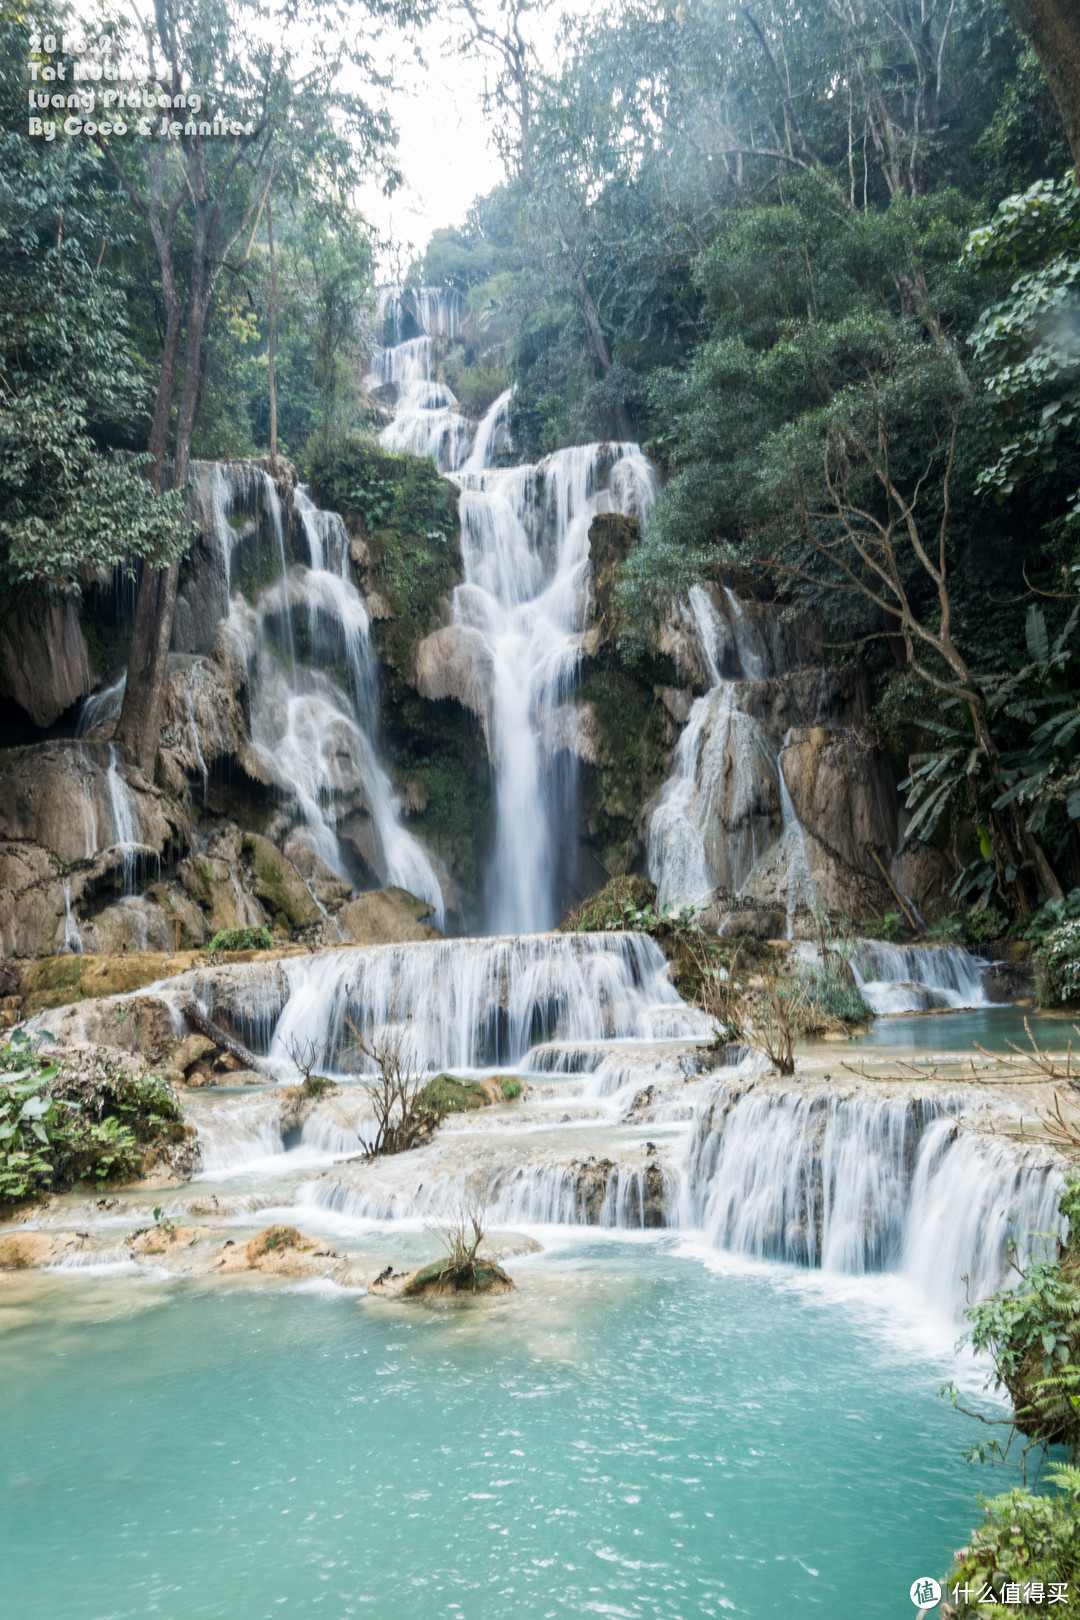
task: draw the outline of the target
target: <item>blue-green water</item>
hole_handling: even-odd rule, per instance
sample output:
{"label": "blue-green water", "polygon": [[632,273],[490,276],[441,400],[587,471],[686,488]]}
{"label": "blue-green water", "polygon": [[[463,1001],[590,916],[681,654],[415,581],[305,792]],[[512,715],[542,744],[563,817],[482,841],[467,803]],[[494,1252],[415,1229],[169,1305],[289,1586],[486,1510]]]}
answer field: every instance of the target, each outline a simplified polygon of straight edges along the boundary
{"label": "blue-green water", "polygon": [[947,1570],[949,1554],[976,1520],[975,1491],[996,1484],[961,1463],[972,1425],[937,1396],[949,1355],[897,1337],[887,1322],[906,1313],[888,1278],[831,1287],[820,1277],[765,1269],[712,1272],[663,1241],[592,1243],[517,1263],[519,1293],[478,1308],[375,1305],[340,1292],[45,1277],[42,1315],[0,1336],[0,1563],[4,1613],[22,1620],[186,1620],[369,1615],[402,1620],[502,1620],[587,1615],[656,1620],[729,1614],[862,1620],[908,1613],[911,1581]]}
{"label": "blue-green water", "polygon": [[1037,1043],[1056,1052],[1064,1052],[1071,1041],[1074,1053],[1080,1053],[1080,1037],[1075,1026],[1080,1018],[1034,1012],[1010,1006],[907,1015],[898,1015],[875,1018],[855,1040],[856,1044],[936,1051],[957,1051],[975,1056],[974,1043],[978,1042],[988,1050],[1006,1052],[1010,1042],[1026,1049],[1030,1044],[1025,1025],[1025,1018]]}

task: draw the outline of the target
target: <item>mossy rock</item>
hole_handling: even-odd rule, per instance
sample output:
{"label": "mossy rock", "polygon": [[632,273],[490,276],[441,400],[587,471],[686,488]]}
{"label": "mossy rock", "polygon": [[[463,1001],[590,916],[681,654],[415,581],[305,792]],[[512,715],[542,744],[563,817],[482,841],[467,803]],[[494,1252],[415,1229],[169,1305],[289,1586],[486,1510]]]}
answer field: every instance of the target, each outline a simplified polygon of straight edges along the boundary
{"label": "mossy rock", "polygon": [[311,1240],[302,1236],[296,1228],[286,1225],[275,1225],[262,1230],[246,1244],[246,1256],[249,1263],[253,1264],[265,1254],[288,1249],[305,1249],[311,1247]]}
{"label": "mossy rock", "polygon": [[422,1104],[436,1114],[443,1115],[453,1112],[464,1112],[473,1111],[490,1105],[492,1101],[490,1094],[481,1083],[460,1078],[448,1073],[442,1073],[428,1082],[421,1095]]}
{"label": "mossy rock", "polygon": [[561,931],[603,931],[623,928],[625,924],[624,910],[629,904],[640,910],[656,904],[657,888],[649,879],[639,875],[628,874],[613,878],[597,893],[588,898],[564,919],[560,926]]}
{"label": "mossy rock", "polygon": [[472,1270],[462,1276],[454,1275],[449,1258],[443,1258],[420,1268],[409,1277],[402,1286],[402,1298],[433,1296],[488,1294],[508,1291],[516,1287],[512,1280],[494,1261],[478,1260]]}
{"label": "mossy rock", "polygon": [[288,930],[305,928],[317,922],[320,915],[318,907],[295,867],[269,840],[256,833],[244,833],[242,848],[253,872],[255,893],[283,928]]}

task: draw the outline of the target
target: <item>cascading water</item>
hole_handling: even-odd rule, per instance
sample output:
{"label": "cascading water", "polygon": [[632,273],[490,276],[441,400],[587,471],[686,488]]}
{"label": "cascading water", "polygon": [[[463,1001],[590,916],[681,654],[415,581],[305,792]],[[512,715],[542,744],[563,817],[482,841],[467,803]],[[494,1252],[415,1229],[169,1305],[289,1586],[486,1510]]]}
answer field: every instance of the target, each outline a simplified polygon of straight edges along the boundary
{"label": "cascading water", "polygon": [[[366,607],[349,574],[348,537],[340,516],[318,510],[303,488],[294,493],[294,509],[308,545],[309,566],[288,563],[281,506],[274,483],[262,469],[242,464],[214,471],[211,490],[214,532],[229,580],[234,537],[227,516],[232,503],[262,513],[269,520],[277,577],[259,592],[253,609],[238,594],[231,597],[227,629],[248,664],[252,693],[252,742],[269,777],[298,804],[312,849],[339,875],[350,874],[336,831],[342,808],[364,810],[367,830],[364,857],[383,883],[398,885],[430,903],[440,926],[445,915],[442,889],[430,857],[402,825],[389,778],[379,762],[375,744],[378,716],[378,678]],[[294,614],[305,621],[311,664],[297,659]],[[349,670],[351,692],[346,692],[321,664],[333,666],[340,656]]]}
{"label": "cascading water", "polygon": [[947,1315],[961,1318],[967,1297],[982,1298],[1005,1282],[1008,1241],[1015,1241],[1021,1257],[1039,1244],[1040,1236],[1063,1229],[1057,1209],[1061,1178],[1044,1164],[1026,1163],[1001,1145],[957,1130],[954,1117],[963,1099],[919,1100],[827,1097],[752,1091],[730,1098],[722,1087],[701,1110],[689,1143],[680,1224],[700,1230],[710,1245],[761,1259],[781,1260],[848,1275],[882,1270],[901,1274]]}
{"label": "cascading water", "polygon": [[890,945],[870,940],[860,941],[849,959],[859,992],[869,1009],[880,1015],[951,1008],[955,1009],[991,1006],[983,984],[987,964],[962,947],[945,945],[935,947]]}
{"label": "cascading water", "polygon": [[[465,581],[453,594],[452,623],[476,637],[474,662],[486,691],[485,734],[496,781],[496,849],[489,882],[488,923],[495,932],[532,932],[557,923],[562,879],[559,837],[575,824],[574,754],[566,749],[559,714],[570,698],[588,608],[590,522],[602,510],[645,516],[659,491],[656,473],[636,445],[626,443],[580,446],[556,452],[538,464],[495,468],[492,461],[507,444],[508,391],[495,400],[473,435],[451,392],[432,380],[432,338],[451,334],[452,323],[433,294],[412,294],[406,323],[400,294],[393,293],[384,307],[390,336],[400,339],[376,355],[367,384],[396,387],[395,416],[380,437],[385,446],[430,455],[459,483]],[[423,336],[400,335],[427,320]]]}
{"label": "cascading water", "polygon": [[711,688],[693,704],[676,748],[673,769],[649,821],[648,872],[657,885],[660,906],[701,905],[716,886],[738,894],[760,856],[782,836],[790,838],[796,854],[802,850],[802,870],[789,860],[789,914],[797,899],[813,904],[805,848],[773,747],[763,725],[745,708],[747,684],[767,678],[774,670],[773,659],[756,624],[731,591],[725,591],[729,617],[723,618],[701,585],[690,588],[685,622],[694,639]]}
{"label": "cascading water", "polygon": [[[251,986],[261,985],[242,1021],[246,1039],[260,1046],[258,1023],[271,1061],[291,1073],[290,1052],[296,1041],[318,1039],[323,1073],[369,1072],[371,1067],[352,1046],[347,1021],[392,1030],[407,1026],[407,1048],[418,1067],[434,1070],[483,1068],[517,1062],[535,1044],[555,1039],[571,1041],[706,1039],[710,1031],[706,1018],[683,1003],[669,981],[665,956],[647,935],[566,935],[448,941],[329,952],[256,969],[246,977]],[[209,1013],[217,1005],[219,978],[211,971],[199,977],[195,991]],[[224,991],[231,1018],[236,1024],[236,980],[230,975]],[[359,1058],[359,1070],[343,1060]]]}
{"label": "cascading water", "polygon": [[589,529],[596,512],[611,508],[645,517],[658,488],[654,470],[634,445],[586,446],[559,451],[535,466],[459,473],[465,582],[454,592],[453,623],[480,634],[489,669],[487,741],[496,777],[496,849],[491,875],[490,922],[495,931],[531,931],[553,926],[558,919],[559,832],[575,824],[574,755],[560,754],[551,746],[559,710],[569,702],[581,648],[589,590]]}

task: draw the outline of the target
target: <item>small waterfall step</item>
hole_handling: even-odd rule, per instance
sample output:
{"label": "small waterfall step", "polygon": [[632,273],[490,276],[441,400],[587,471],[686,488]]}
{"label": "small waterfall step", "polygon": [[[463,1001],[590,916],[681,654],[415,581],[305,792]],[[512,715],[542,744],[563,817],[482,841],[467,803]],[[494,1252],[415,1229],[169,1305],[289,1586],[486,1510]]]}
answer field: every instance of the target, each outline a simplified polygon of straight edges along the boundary
{"label": "small waterfall step", "polygon": [[859,940],[849,961],[860,995],[872,1012],[883,1015],[936,1010],[987,1007],[994,1004],[987,995],[984,979],[990,964],[958,945],[893,945],[871,940]]}

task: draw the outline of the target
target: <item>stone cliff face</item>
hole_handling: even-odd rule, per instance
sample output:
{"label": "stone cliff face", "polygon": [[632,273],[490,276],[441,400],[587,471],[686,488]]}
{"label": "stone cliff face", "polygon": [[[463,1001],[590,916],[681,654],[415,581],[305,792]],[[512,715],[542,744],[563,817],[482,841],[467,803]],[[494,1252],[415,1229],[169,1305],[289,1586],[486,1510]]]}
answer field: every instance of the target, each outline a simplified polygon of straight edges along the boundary
{"label": "stone cliff face", "polygon": [[[477,927],[493,842],[492,647],[474,626],[452,622],[451,595],[462,579],[456,489],[425,464],[356,447],[319,468],[321,511],[298,488],[286,463],[273,486],[266,463],[196,464],[193,501],[201,533],[184,565],[168,671],[157,781],[119,761],[110,741],[122,693],[124,607],[115,591],[106,625],[101,581],[89,587],[83,605],[57,606],[0,630],[0,683],[25,735],[57,724],[85,732],[9,749],[0,772],[0,949],[7,956],[201,947],[217,930],[267,926],[280,938],[322,943],[385,936],[405,922],[372,919],[353,891],[385,885],[386,814],[356,740],[323,741],[327,770],[320,783],[338,856],[313,831],[279,766],[283,743],[267,743],[267,683],[275,669],[293,668],[272,712],[278,731],[297,696],[333,731],[335,690],[379,707],[369,719],[389,769],[396,823],[439,870],[444,908],[456,926]],[[650,868],[650,840],[690,727],[710,772],[701,839],[717,916],[754,907],[792,916],[813,892],[829,912],[857,917],[896,906],[890,880],[918,906],[942,887],[949,865],[937,852],[903,847],[903,818],[887,759],[864,739],[865,696],[852,670],[826,670],[810,637],[795,637],[764,609],[709,587],[717,620],[770,650],[762,667],[712,666],[691,615],[670,613],[647,656],[630,668],[618,657],[613,583],[638,530],[635,518],[604,512],[591,522],[588,613],[575,682],[545,721],[544,752],[574,762],[579,810],[567,905],[619,874]],[[377,696],[356,689],[367,676],[324,581],[341,578],[377,658]],[[742,846],[753,847],[752,871],[739,865]],[[797,843],[787,835],[793,817],[803,832]]]}

